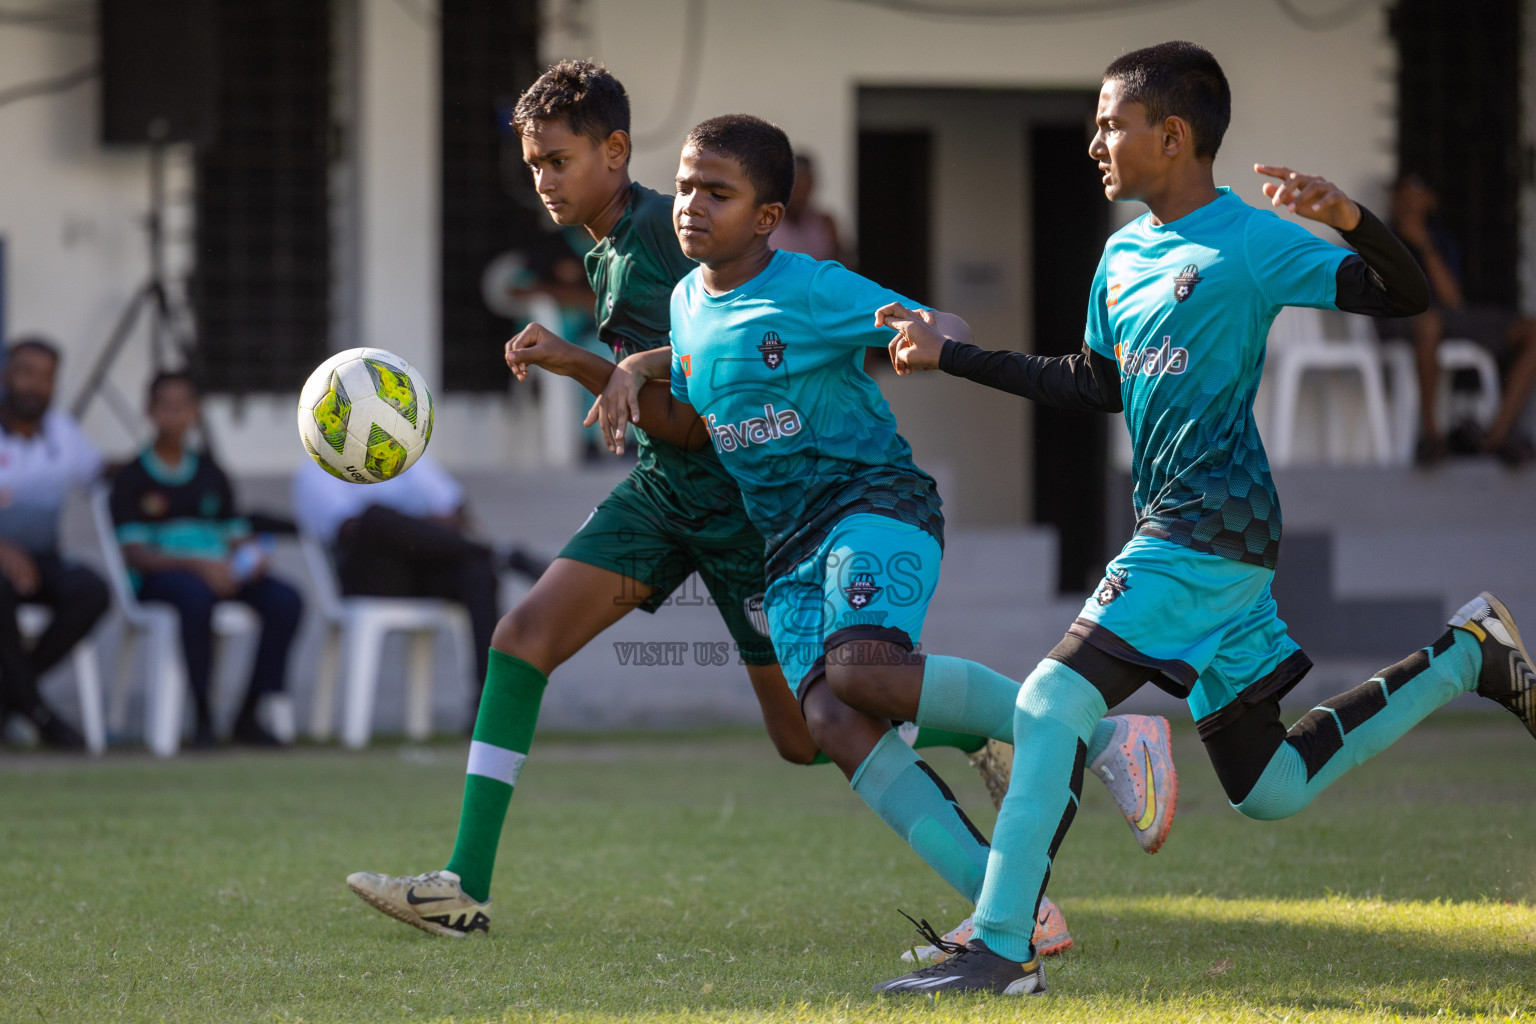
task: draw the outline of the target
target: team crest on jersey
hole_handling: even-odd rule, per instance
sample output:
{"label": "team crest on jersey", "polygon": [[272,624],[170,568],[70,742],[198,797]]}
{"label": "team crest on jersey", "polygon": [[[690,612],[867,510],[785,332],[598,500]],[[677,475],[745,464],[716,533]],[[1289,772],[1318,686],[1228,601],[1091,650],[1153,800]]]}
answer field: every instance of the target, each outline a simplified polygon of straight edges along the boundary
{"label": "team crest on jersey", "polygon": [[850,606],[856,611],[862,610],[870,605],[875,599],[883,588],[877,586],[873,573],[854,573],[849,585],[843,591]]}
{"label": "team crest on jersey", "polygon": [[1199,274],[1199,267],[1195,264],[1190,264],[1185,266],[1175,278],[1175,284],[1174,295],[1177,302],[1181,303],[1191,296],[1195,288],[1203,279]]}
{"label": "team crest on jersey", "polygon": [[785,344],[776,332],[770,331],[765,334],[761,343],[757,348],[761,355],[766,366],[771,370],[776,370],[784,363]]}
{"label": "team crest on jersey", "polygon": [[1107,606],[1131,588],[1128,583],[1128,571],[1120,568],[1111,568],[1106,571],[1106,576],[1095,593],[1095,598],[1100,606]]}

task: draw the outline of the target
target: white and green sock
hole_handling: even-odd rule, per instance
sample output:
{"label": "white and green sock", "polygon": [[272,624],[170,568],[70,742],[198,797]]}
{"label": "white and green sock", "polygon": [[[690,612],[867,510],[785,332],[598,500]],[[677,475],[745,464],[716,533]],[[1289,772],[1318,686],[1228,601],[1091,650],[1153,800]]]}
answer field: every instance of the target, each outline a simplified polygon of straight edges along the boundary
{"label": "white and green sock", "polygon": [[492,648],[489,653],[487,674],[473,733],[457,840],[447,868],[459,875],[464,892],[479,902],[488,899],[496,854],[511,795],[531,746],[547,677],[531,664]]}

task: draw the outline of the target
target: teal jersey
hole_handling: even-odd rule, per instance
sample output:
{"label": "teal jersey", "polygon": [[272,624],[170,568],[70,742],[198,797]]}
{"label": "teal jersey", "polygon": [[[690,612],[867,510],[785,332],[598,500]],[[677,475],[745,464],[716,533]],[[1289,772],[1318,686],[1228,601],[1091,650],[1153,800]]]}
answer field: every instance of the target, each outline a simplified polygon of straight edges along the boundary
{"label": "teal jersey", "polygon": [[[599,337],[613,352],[616,359],[669,344],[670,299],[675,284],[698,265],[682,254],[672,224],[672,198],[634,183],[627,208],[609,234],[597,242],[584,258],[585,269],[596,297],[595,315]],[[632,478],[640,491],[669,520],[705,539],[736,534],[746,528],[744,511],[733,480],[712,450],[690,451],[652,439],[637,429],[637,466]]]}
{"label": "teal jersey", "polygon": [[818,262],[803,254],[776,251],[765,271],[727,294],[712,297],[705,291],[701,270],[683,278],[672,295],[673,395],[703,415],[715,450],[741,488],[749,517],[766,539],[770,582],[811,556],[839,520],[856,513],[881,514],[922,528],[942,544],[941,502],[933,479],[918,468],[875,381],[862,369],[865,348],[887,346],[892,331],[874,326],[874,311],[889,302],[917,305],[832,262]]}
{"label": "teal jersey", "polygon": [[1218,198],[1174,222],[1156,225],[1147,214],[1110,236],[1092,283],[1085,340],[1094,351],[1118,362],[1124,413],[1132,441],[1133,498],[1139,535],[1158,537],[1201,551],[1274,569],[1281,535],[1281,509],[1252,409],[1265,359],[1267,333],[1278,311],[1287,305],[1334,308],[1337,271],[1349,252],[1268,211],[1254,209],[1223,187]]}

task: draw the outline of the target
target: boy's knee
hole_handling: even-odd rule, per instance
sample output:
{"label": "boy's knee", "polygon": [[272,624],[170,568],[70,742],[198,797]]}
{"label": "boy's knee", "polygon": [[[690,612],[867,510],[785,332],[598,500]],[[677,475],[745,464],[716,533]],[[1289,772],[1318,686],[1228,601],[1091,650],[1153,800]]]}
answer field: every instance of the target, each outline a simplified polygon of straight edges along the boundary
{"label": "boy's knee", "polygon": [[547,622],[535,611],[531,610],[523,603],[500,617],[492,634],[491,646],[496,650],[526,662],[548,674],[555,666],[549,663],[553,660],[555,634]]}

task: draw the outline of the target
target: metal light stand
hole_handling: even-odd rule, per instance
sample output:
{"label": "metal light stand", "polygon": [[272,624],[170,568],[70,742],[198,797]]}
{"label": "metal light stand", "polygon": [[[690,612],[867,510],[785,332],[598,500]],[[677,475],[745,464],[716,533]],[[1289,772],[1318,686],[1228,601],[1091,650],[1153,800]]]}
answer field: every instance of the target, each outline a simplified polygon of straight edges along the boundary
{"label": "metal light stand", "polygon": [[124,307],[73,404],[71,411],[77,420],[82,420],[99,393],[123,424],[135,432],[143,425],[141,416],[113,385],[109,378],[113,366],[143,313],[147,310],[151,365],[156,374],[168,366],[168,354],[179,358],[181,366],[190,365],[194,350],[193,340],[178,330],[178,314],[173,309],[165,282],[164,252],[164,212],[165,204],[164,161],[165,145],[162,139],[150,141],[150,208],[146,218],[150,263],[149,277],[136,291]]}

